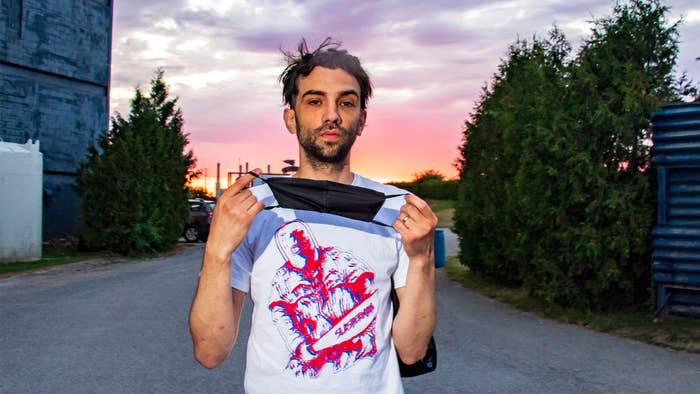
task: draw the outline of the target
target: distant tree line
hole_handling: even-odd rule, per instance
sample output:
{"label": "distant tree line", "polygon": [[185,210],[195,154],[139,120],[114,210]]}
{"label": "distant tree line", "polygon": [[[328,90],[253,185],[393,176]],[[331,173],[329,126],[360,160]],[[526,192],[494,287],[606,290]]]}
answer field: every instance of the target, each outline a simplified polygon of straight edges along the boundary
{"label": "distant tree line", "polygon": [[202,187],[188,187],[188,196],[191,198],[199,198],[207,200],[215,200],[215,199],[214,195],[209,192],[206,188]]}
{"label": "distant tree line", "polygon": [[406,190],[422,198],[448,200],[455,200],[459,189],[459,180],[445,180],[443,174],[436,170],[432,169],[423,171],[414,175],[414,180],[406,182],[391,182],[390,184]]}
{"label": "distant tree line", "polygon": [[697,89],[685,75],[675,76],[679,36],[677,23],[669,24],[667,7],[658,1],[635,0],[617,4],[611,16],[594,21],[591,34],[575,55],[562,32],[555,27],[546,39],[518,40],[512,45],[490,84],[485,88],[469,120],[465,123],[464,138],[459,164],[460,182],[455,218],[455,230],[460,236],[461,262],[480,274],[525,287],[532,295],[556,304],[595,309],[608,309],[645,302],[650,296],[651,231],[656,215],[656,174],[650,167],[650,117],[662,104],[697,95]]}

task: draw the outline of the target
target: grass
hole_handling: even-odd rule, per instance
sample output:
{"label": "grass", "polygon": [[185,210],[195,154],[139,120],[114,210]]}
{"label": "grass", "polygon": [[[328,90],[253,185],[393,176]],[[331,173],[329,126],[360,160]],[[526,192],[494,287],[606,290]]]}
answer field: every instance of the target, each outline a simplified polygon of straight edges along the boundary
{"label": "grass", "polygon": [[0,278],[23,272],[39,270],[48,267],[78,262],[92,259],[103,258],[112,260],[131,261],[158,256],[169,256],[177,253],[187,247],[195,245],[176,243],[172,250],[156,254],[136,254],[128,256],[122,256],[106,251],[93,251],[87,252],[78,250],[77,243],[69,240],[45,244],[42,250],[42,257],[39,261],[24,262],[0,263]]}
{"label": "grass", "polygon": [[0,276],[5,276],[16,273],[36,270],[53,266],[71,263],[96,258],[109,256],[106,252],[79,252],[76,243],[72,242],[45,244],[42,250],[42,257],[39,261],[25,262],[0,263]]}
{"label": "grass", "polygon": [[426,199],[426,201],[431,207],[435,213],[438,218],[438,227],[447,228],[452,228],[453,222],[455,201],[451,200]]}
{"label": "grass", "polygon": [[642,342],[662,346],[667,348],[695,353],[700,353],[700,319],[689,317],[668,315],[656,321],[652,317],[652,312],[644,308],[633,309],[616,312],[603,312],[585,311],[553,305],[532,297],[522,288],[504,286],[474,273],[459,262],[457,257],[448,257],[445,267],[445,271],[450,279],[461,283],[464,287],[488,297],[512,305],[521,310],[532,312],[545,318],[565,323],[573,324],[617,336],[636,340]]}

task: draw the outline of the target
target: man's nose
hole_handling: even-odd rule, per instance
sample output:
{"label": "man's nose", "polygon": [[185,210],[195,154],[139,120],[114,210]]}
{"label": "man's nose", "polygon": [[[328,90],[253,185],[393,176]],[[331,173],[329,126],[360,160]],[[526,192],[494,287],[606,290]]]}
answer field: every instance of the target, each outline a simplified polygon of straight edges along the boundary
{"label": "man's nose", "polygon": [[324,111],[323,122],[324,123],[328,122],[340,124],[341,123],[341,119],[339,114],[338,107],[336,103],[331,102],[326,106],[326,110]]}

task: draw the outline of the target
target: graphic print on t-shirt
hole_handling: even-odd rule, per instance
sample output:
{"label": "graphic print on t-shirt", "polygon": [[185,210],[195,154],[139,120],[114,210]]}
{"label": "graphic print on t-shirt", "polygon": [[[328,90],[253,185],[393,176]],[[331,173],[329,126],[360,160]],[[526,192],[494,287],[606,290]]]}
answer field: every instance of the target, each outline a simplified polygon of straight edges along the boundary
{"label": "graphic print on t-shirt", "polygon": [[320,246],[306,222],[295,220],[280,227],[276,233],[276,244],[285,261],[274,276],[269,305],[273,321],[290,349],[290,357],[286,369],[297,376],[315,377],[327,369],[336,372],[352,367],[358,360],[376,355],[376,323],[377,305],[375,298],[374,274],[368,265],[349,252],[340,250],[332,246]]}

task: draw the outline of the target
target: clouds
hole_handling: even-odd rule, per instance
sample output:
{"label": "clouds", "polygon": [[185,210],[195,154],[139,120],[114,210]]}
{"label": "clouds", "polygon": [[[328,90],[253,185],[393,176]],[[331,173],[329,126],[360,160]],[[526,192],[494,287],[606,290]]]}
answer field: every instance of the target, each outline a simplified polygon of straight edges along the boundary
{"label": "clouds", "polygon": [[[277,78],[285,64],[279,48],[292,49],[301,37],[306,37],[312,46],[330,35],[343,41],[343,46],[360,58],[372,77],[376,95],[370,103],[370,137],[358,144],[358,151],[353,160],[359,168],[370,170],[367,175],[379,178],[402,178],[428,168],[435,168],[450,175],[456,174],[452,164],[461,140],[462,125],[485,83],[491,78],[510,44],[520,37],[545,36],[555,22],[576,46],[591,28],[587,21],[610,14],[613,3],[599,0],[568,1],[548,0],[533,3],[522,0],[488,1],[353,1],[154,0],[149,2],[122,0],[115,3],[112,66],[112,109],[126,114],[134,85],[146,86],[156,67],[163,67],[172,93],[179,96],[186,122],[201,167],[214,168],[216,162],[237,169],[237,158],[259,164],[274,163],[297,151],[294,138],[281,138],[286,132],[281,121],[282,99]],[[670,1],[674,19],[682,12],[686,14],[686,23],[681,29],[681,51],[680,68],[699,78],[700,37],[700,7],[689,0]],[[381,161],[387,165],[371,167],[383,145],[401,152],[415,152],[419,156],[392,162],[393,151]],[[265,142],[264,147],[256,147],[256,140]]]}

